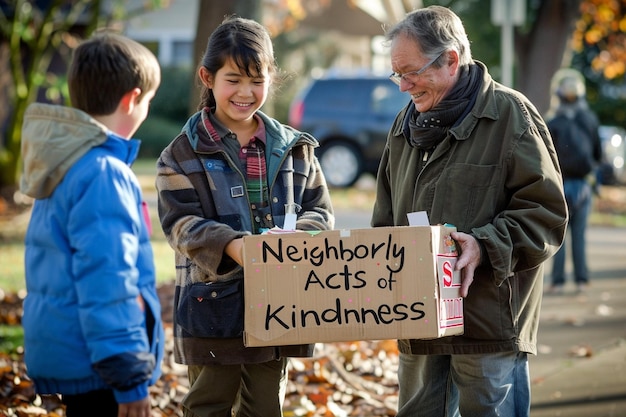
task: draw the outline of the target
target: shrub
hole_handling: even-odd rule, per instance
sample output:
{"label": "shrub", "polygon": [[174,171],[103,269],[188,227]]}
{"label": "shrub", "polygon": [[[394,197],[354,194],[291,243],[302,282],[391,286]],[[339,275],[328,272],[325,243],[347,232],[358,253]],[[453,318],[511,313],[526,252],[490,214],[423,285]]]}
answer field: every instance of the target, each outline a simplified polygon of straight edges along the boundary
{"label": "shrub", "polygon": [[150,112],[148,117],[138,130],[134,137],[141,138],[142,142],[139,157],[156,159],[164,148],[178,135],[189,115],[189,100],[193,77],[192,71],[188,68],[164,67],[162,71],[162,79],[161,84],[150,106]]}
{"label": "shrub", "polygon": [[194,81],[194,75],[190,68],[173,68],[166,67],[162,69],[162,80],[158,90],[150,106],[150,115],[159,116],[183,123],[187,119],[189,112],[189,104],[191,88]]}
{"label": "shrub", "polygon": [[145,122],[142,124],[134,136],[142,141],[139,156],[141,158],[156,159],[164,148],[179,134],[186,120],[184,119],[174,121],[160,116],[155,116],[149,115]]}

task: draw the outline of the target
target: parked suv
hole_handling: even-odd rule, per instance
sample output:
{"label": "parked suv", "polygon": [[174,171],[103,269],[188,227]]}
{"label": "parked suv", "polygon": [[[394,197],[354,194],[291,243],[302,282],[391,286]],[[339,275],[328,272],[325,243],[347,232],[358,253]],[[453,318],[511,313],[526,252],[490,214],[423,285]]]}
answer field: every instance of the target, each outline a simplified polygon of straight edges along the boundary
{"label": "parked suv", "polygon": [[320,143],[318,157],[329,187],[348,187],[354,184],[363,173],[376,173],[386,140],[387,134],[396,115],[409,101],[409,96],[399,91],[398,87],[385,76],[328,76],[313,80],[299,93],[291,104],[288,123],[297,129],[311,133]]}

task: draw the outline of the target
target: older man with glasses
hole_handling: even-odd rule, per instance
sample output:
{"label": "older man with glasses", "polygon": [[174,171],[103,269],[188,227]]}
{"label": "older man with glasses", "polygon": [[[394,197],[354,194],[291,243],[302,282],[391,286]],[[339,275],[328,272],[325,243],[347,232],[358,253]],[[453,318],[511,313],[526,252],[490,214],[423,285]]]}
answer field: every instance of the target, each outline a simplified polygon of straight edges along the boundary
{"label": "older man with glasses", "polygon": [[434,64],[443,54],[442,52],[430,61],[419,70],[412,71],[402,74],[394,72],[389,76],[390,80],[396,84],[396,85],[401,86],[402,81],[413,84],[417,81],[418,77]]}
{"label": "older man with glasses", "polygon": [[390,130],[377,177],[377,194],[371,223],[373,227],[408,225],[407,212],[426,211],[432,224],[454,224],[458,231],[452,234],[461,253],[455,267],[461,272],[465,322],[464,335],[425,340],[400,340],[399,391],[398,417],[505,416],[528,416],[530,411],[530,387],[527,354],[536,354],[538,325],[542,293],[543,265],[558,249],[562,243],[567,223],[567,211],[556,152],[544,120],[525,96],[494,81],[484,64],[472,59],[469,41],[460,19],[446,7],[432,6],[411,13],[386,32],[393,72],[389,78],[411,97],[411,101],[397,116]]}

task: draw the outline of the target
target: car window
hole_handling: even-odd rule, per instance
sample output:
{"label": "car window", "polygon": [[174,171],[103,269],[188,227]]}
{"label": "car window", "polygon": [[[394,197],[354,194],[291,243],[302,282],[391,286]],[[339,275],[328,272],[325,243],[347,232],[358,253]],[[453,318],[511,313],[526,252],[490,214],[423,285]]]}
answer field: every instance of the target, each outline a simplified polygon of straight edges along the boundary
{"label": "car window", "polygon": [[365,89],[363,90],[364,85],[360,83],[346,80],[326,80],[328,81],[318,82],[314,85],[307,98],[307,106],[327,112],[341,111],[342,114],[351,113],[355,113],[359,111],[357,103],[363,103]]}
{"label": "car window", "polygon": [[397,114],[409,101],[408,94],[401,92],[398,87],[385,77],[377,78],[345,78],[316,80],[310,86],[304,97],[303,121],[307,123],[322,118],[325,123],[339,119],[345,121],[359,119],[374,122],[370,117],[375,116],[377,124],[382,120],[386,120],[390,124]]}
{"label": "car window", "polygon": [[388,83],[377,83],[372,90],[370,100],[372,112],[387,116],[395,116],[399,111],[403,107],[408,103],[408,95],[400,91],[397,86],[390,82]]}

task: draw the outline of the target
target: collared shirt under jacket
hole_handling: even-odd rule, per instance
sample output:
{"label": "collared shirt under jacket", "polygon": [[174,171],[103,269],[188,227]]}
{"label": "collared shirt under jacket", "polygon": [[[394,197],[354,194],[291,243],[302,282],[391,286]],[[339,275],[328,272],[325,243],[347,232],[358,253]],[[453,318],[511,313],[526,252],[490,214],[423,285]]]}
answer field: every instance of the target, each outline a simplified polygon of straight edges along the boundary
{"label": "collared shirt under jacket", "polygon": [[[174,353],[177,362],[191,365],[259,363],[285,356],[311,356],[313,345],[245,348],[242,338],[217,338],[195,337],[185,330],[176,317],[187,315],[184,301],[193,284],[243,278],[243,269],[224,253],[224,248],[231,240],[251,234],[254,215],[246,190],[246,178],[238,163],[230,158],[224,147],[210,136],[201,120],[201,111],[188,120],[181,133],[162,153],[157,164],[157,188],[159,196],[159,213],[163,229],[168,241],[175,251],[176,275],[176,292],[174,304]],[[266,156],[269,205],[262,209],[275,225],[283,226],[286,204],[296,203],[299,207],[296,228],[300,230],[325,230],[333,228],[334,218],[329,192],[314,151],[319,144],[312,136],[295,130],[261,113],[257,112],[263,121],[266,131]]]}

